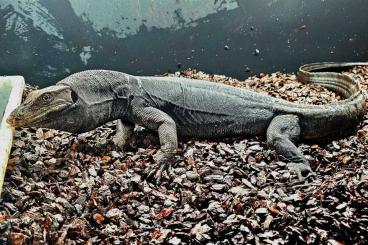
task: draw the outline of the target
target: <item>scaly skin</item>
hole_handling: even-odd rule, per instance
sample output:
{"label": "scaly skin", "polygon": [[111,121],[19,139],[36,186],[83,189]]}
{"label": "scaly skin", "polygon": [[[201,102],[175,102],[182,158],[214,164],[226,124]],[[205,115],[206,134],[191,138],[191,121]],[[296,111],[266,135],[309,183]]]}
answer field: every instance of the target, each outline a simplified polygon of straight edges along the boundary
{"label": "scaly skin", "polygon": [[240,135],[245,136],[266,135],[269,146],[291,161],[288,167],[302,179],[302,173],[312,173],[309,163],[293,142],[305,139],[315,139],[338,134],[353,127],[364,113],[366,98],[357,81],[348,76],[330,72],[311,72],[320,69],[361,65],[367,65],[367,63],[319,63],[301,66],[298,75],[300,82],[320,84],[344,96],[346,99],[336,103],[321,106],[297,104],[258,93],[221,84],[198,80],[168,77],[137,77],[118,72],[103,70],[91,70],[73,74],[54,85],[31,93],[24,102],[8,117],[8,123],[16,127],[27,127],[31,126],[57,129],[77,133],[86,132],[110,121],[118,120],[118,131],[113,142],[122,147],[129,139],[136,124],[158,132],[161,147],[154,157],[156,164],[147,172],[159,182],[162,173],[168,166],[176,151],[178,136],[210,138],[230,137]]}

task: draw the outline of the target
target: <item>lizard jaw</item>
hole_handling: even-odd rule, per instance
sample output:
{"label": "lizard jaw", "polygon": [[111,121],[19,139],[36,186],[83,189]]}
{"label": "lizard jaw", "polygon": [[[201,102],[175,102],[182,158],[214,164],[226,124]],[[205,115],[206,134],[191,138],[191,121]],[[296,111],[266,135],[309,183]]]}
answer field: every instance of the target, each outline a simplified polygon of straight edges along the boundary
{"label": "lizard jaw", "polygon": [[54,112],[60,112],[64,110],[70,106],[71,104],[63,104],[55,106],[53,108],[34,117],[24,117],[20,119],[17,119],[17,116],[13,117],[12,114],[7,118],[6,122],[11,126],[15,128],[23,127],[37,124],[41,123],[46,122],[49,120],[46,116],[51,113]]}

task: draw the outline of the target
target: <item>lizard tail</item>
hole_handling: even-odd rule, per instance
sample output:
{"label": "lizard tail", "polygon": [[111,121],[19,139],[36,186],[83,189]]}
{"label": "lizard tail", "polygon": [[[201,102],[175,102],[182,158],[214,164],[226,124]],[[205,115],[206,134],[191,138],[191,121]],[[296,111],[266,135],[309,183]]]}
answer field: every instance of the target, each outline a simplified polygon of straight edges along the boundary
{"label": "lizard tail", "polygon": [[361,92],[361,88],[359,82],[352,77],[347,75],[335,72],[330,72],[336,70],[343,70],[343,68],[368,65],[368,62],[352,62],[346,63],[326,62],[321,63],[313,63],[304,65],[300,67],[297,76],[299,81],[305,83],[313,83],[318,84],[341,95],[346,99],[351,98],[355,95]]}
{"label": "lizard tail", "polygon": [[345,74],[337,73],[345,68],[360,65],[368,65],[362,62],[363,63],[314,63],[301,66],[297,75],[299,81],[306,83],[311,83],[318,84],[343,96],[344,100],[323,105],[309,105],[293,103],[285,104],[278,104],[273,107],[282,114],[286,113],[291,114],[298,115],[301,119],[300,123],[303,130],[303,139],[313,139],[336,134],[354,126],[360,119],[364,115],[366,107],[366,96],[360,85],[359,81],[353,77]]}

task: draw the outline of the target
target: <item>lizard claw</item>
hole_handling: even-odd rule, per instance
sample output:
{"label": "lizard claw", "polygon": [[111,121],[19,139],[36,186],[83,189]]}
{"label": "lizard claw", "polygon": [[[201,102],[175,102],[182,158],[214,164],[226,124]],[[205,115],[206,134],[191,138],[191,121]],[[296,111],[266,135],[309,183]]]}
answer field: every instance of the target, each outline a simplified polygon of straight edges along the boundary
{"label": "lizard claw", "polygon": [[168,164],[166,163],[160,162],[162,163],[157,163],[153,164],[149,167],[147,169],[145,172],[147,173],[147,177],[148,179],[152,178],[152,179],[156,180],[156,184],[160,184],[162,176],[162,173],[168,168]]}
{"label": "lizard claw", "polygon": [[163,172],[164,171],[168,168],[170,164],[169,163],[160,149],[153,157],[155,163],[150,166],[145,172],[148,173],[147,177],[148,179],[152,178],[152,179],[156,180],[156,184],[159,184],[161,181],[162,176]]}
{"label": "lizard claw", "polygon": [[299,180],[301,181],[308,177],[309,175],[315,176],[315,175],[311,168],[308,164],[302,163],[289,163],[288,162],[287,167],[291,173],[295,173],[298,177]]}
{"label": "lizard claw", "polygon": [[169,168],[170,168],[170,164],[166,162],[161,162],[153,164],[150,167],[149,166],[145,172],[147,175],[147,179],[153,179],[155,180],[157,185],[160,184],[163,172]]}
{"label": "lizard claw", "polygon": [[147,174],[147,178],[149,179],[151,178],[155,180],[157,185],[160,184],[163,172],[166,170],[170,177],[172,175],[172,171],[171,164],[172,156],[169,156],[161,150],[159,150],[153,157],[155,163],[148,167],[146,171],[144,172]]}

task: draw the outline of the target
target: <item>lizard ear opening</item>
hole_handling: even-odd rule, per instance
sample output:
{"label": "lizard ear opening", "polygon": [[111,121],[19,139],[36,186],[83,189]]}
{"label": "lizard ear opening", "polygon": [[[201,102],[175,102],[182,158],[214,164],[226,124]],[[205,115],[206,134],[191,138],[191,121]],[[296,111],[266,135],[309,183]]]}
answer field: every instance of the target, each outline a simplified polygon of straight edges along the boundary
{"label": "lizard ear opening", "polygon": [[71,93],[71,98],[74,104],[75,103],[77,102],[79,98],[77,94],[72,90]]}

